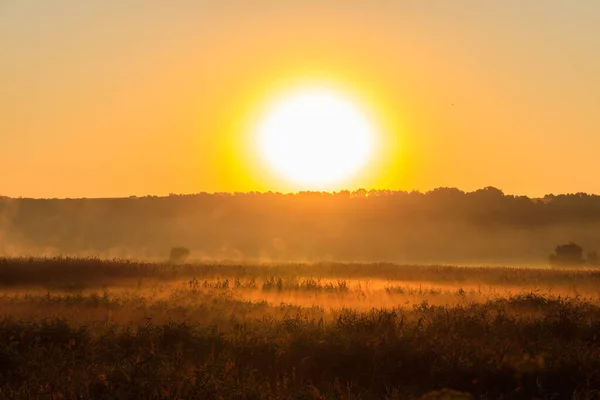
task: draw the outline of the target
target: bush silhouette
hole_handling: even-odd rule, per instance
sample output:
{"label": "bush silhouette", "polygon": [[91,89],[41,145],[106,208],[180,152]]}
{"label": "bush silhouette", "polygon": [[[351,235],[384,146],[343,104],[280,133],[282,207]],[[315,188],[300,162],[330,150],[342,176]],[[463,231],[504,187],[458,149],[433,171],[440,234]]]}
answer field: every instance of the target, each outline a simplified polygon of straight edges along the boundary
{"label": "bush silhouette", "polygon": [[556,246],[554,253],[550,255],[549,259],[551,265],[556,266],[574,266],[581,265],[585,263],[583,256],[583,248],[573,242],[569,242],[568,244],[560,245]]}
{"label": "bush silhouette", "polygon": [[184,247],[175,247],[171,249],[169,258],[169,262],[175,264],[185,263],[190,254],[190,250]]}

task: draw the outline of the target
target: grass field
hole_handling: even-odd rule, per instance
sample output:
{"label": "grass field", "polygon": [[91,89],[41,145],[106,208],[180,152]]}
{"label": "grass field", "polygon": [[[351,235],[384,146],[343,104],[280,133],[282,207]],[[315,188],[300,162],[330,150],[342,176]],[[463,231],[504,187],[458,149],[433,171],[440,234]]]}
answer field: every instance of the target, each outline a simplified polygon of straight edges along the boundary
{"label": "grass field", "polygon": [[600,389],[600,271],[582,270],[356,264],[209,265],[205,264],[173,265],[87,259],[20,259],[0,259],[0,398],[25,399],[190,399],[415,399],[435,390],[451,389],[478,399],[596,399]]}

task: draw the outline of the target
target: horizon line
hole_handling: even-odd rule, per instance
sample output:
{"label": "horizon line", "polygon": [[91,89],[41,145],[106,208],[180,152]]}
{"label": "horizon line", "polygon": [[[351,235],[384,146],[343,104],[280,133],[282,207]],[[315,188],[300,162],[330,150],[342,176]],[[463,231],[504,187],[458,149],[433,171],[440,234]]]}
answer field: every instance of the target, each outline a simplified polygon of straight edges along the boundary
{"label": "horizon line", "polygon": [[208,195],[212,196],[223,195],[239,196],[248,195],[273,195],[292,196],[304,194],[317,194],[330,195],[355,194],[361,191],[366,192],[366,198],[372,192],[387,192],[390,194],[398,193],[427,195],[437,190],[454,190],[466,195],[487,190],[495,190],[501,192],[503,196],[512,197],[523,197],[534,200],[550,197],[567,196],[581,196],[600,197],[600,194],[584,192],[554,193],[548,193],[542,196],[533,196],[505,193],[503,190],[493,186],[488,186],[470,191],[466,191],[452,186],[440,186],[424,191],[414,189],[410,190],[396,189],[377,189],[373,188],[369,189],[359,188],[354,190],[344,189],[335,191],[319,190],[302,190],[285,192],[275,191],[219,191],[209,192],[205,191],[185,193],[171,193],[164,195],[151,194],[122,196],[100,197],[26,197],[22,196],[14,197],[0,195],[0,200],[107,200],[124,199],[157,198],[163,198]]}

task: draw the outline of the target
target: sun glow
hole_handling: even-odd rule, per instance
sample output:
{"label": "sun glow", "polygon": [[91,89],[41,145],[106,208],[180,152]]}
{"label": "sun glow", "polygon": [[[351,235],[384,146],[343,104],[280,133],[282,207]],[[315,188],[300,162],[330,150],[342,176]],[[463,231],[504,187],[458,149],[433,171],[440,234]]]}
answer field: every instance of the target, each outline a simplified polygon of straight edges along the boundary
{"label": "sun glow", "polygon": [[260,154],[273,170],[285,178],[310,189],[329,189],[333,185],[340,184],[355,175],[368,162],[372,155],[376,134],[374,127],[364,111],[348,97],[331,90],[318,88],[300,90],[278,99],[267,111],[258,128],[258,145]]}

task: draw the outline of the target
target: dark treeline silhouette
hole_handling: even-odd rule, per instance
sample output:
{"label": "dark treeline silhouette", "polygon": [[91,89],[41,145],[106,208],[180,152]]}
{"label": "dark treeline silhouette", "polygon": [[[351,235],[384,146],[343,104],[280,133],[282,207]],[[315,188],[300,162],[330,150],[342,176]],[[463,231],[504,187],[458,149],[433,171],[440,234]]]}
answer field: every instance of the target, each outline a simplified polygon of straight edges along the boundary
{"label": "dark treeline silhouette", "polygon": [[317,260],[470,263],[548,263],[548,255],[557,244],[573,241],[592,251],[600,249],[600,196],[583,194],[551,195],[536,199],[520,196],[505,195],[500,189],[489,187],[468,193],[453,188],[439,188],[426,193],[384,190],[328,192],[301,192],[296,194],[262,193],[226,193],[137,197],[113,199],[18,199],[0,198],[0,255],[96,255],[114,257],[167,258],[171,248],[181,246],[191,249],[191,258],[243,259],[308,261]]}

